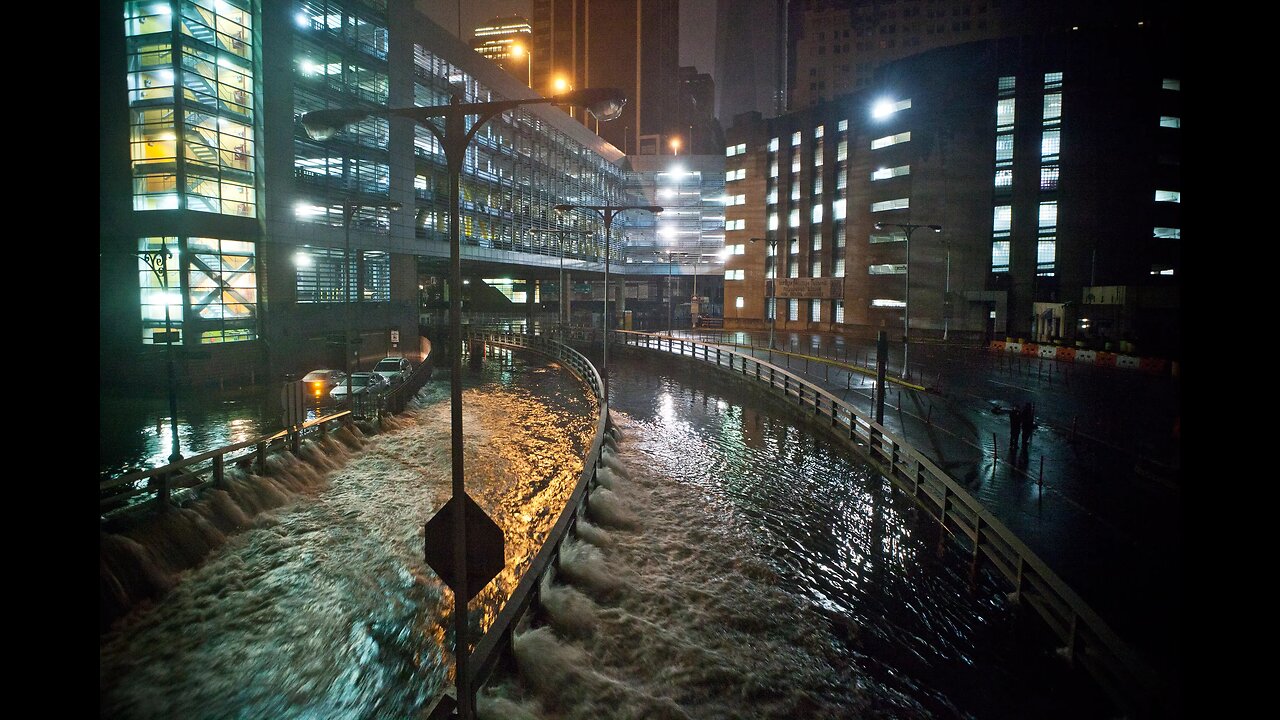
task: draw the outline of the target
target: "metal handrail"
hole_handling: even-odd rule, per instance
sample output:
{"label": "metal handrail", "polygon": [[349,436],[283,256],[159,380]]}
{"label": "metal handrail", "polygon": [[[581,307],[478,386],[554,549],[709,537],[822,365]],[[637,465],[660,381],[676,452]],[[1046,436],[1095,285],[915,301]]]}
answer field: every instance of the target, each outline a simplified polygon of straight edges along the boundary
{"label": "metal handrail", "polygon": [[975,562],[982,556],[1014,587],[1011,599],[1028,602],[1064,644],[1059,652],[1069,661],[1083,665],[1115,703],[1140,717],[1165,717],[1170,694],[1164,684],[1128,644],[1121,640],[1085,601],[963,487],[912,446],[839,397],[782,368],[732,350],[684,339],[626,331],[612,331],[615,341],[625,345],[675,354],[704,362],[782,392],[784,397],[812,410],[814,415],[829,418],[831,429],[842,429],[841,439],[851,445],[937,519],[941,529],[955,537],[966,537]]}
{"label": "metal handrail", "polygon": [[[337,422],[345,426],[352,422],[352,412],[345,410],[308,421],[294,429],[286,429],[222,447],[159,467],[130,473],[100,482],[100,507],[103,521],[129,515],[158,506],[162,507],[172,503],[174,490],[192,493],[209,485],[220,486],[224,480],[224,469],[228,460],[237,463],[255,461],[259,474],[265,470],[265,457],[284,445],[296,451],[300,448],[302,440],[307,436],[328,434],[330,424]],[[254,449],[232,458],[232,453],[252,447]],[[129,502],[140,495],[150,496],[139,501]],[[122,487],[128,488],[122,491],[108,492]]]}
{"label": "metal handrail", "polygon": [[566,345],[539,336],[519,335],[474,330],[466,333],[467,344],[477,341],[530,350],[553,358],[561,362],[595,394],[598,407],[598,419],[592,443],[584,461],[584,468],[560,516],[495,620],[476,645],[471,656],[471,688],[479,688],[489,679],[501,658],[514,658],[512,643],[516,626],[527,610],[538,601],[542,577],[558,566],[561,547],[569,532],[585,513],[598,468],[601,464],[601,453],[606,433],[611,425],[607,403],[603,397],[602,380],[597,370],[584,356]]}

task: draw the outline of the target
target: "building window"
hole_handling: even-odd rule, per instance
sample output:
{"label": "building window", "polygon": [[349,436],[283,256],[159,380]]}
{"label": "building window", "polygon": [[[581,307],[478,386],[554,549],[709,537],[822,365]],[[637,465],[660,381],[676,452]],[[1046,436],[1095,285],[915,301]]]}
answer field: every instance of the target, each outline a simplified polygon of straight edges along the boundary
{"label": "building window", "polygon": [[[162,246],[166,252],[166,269],[163,282],[156,275],[146,261],[139,257],[138,262],[141,313],[142,319],[142,343],[147,344],[180,344],[183,321],[183,304],[180,284],[181,268],[179,261],[181,254],[177,237],[149,237],[139,239],[139,250],[151,252],[161,252]],[[166,307],[170,318],[169,325],[175,333],[171,336],[166,335]]]}
{"label": "building window", "polygon": [[841,256],[835,258],[833,265],[833,277],[840,278],[845,277],[845,259],[842,254]]}
{"label": "building window", "polygon": [[819,125],[814,128],[813,135],[815,139],[824,138],[824,126]]}
{"label": "building window", "polygon": [[1060,123],[1062,110],[1062,93],[1053,93],[1044,95],[1043,106],[1043,122],[1047,125]]}
{"label": "building window", "polygon": [[839,132],[846,132],[848,129],[848,119],[840,119],[837,124],[837,128]]}
{"label": "building window", "polygon": [[724,280],[745,280],[745,270],[742,269],[724,270]]}
{"label": "building window", "polygon": [[1042,138],[1041,156],[1043,160],[1056,160],[1060,152],[1060,130],[1056,129],[1052,129],[1043,131]]}
{"label": "building window", "polygon": [[997,101],[997,130],[1012,130],[1015,120],[1015,100],[1012,98],[1004,98]]}
{"label": "building window", "polygon": [[1055,165],[1046,165],[1041,167],[1040,172],[1040,189],[1043,191],[1049,191],[1058,189],[1059,171],[1059,166]]}
{"label": "building window", "polygon": [[1013,136],[1010,132],[1003,134],[998,134],[996,138],[996,154],[995,158],[998,163],[1011,161],[1013,157]]}
{"label": "building window", "polygon": [[897,112],[911,108],[911,99],[905,99],[900,101],[885,101],[879,102],[872,108],[872,117],[879,120],[883,120]]}
{"label": "building window", "polygon": [[[344,297],[343,250],[319,247],[301,246],[294,257],[296,302],[304,304],[319,303],[341,303],[347,301],[355,301],[354,283]],[[353,255],[349,270],[353,280],[355,271]]]}
{"label": "building window", "polygon": [[844,323],[844,302],[840,299],[834,300],[834,323]]}
{"label": "building window", "polygon": [[810,302],[810,321],[816,323],[821,321],[821,300],[817,299],[812,299]]}
{"label": "building window", "polygon": [[775,137],[771,138],[767,146],[768,152],[777,152],[779,148],[779,138]]}
{"label": "building window", "polygon": [[256,255],[254,243],[214,238],[193,237],[187,239],[183,256],[188,258],[184,263],[188,277],[188,292],[193,319],[199,321],[199,343],[220,343],[256,339]]}
{"label": "building window", "polygon": [[1051,228],[1057,225],[1058,206],[1055,200],[1050,202],[1042,202],[1039,206],[1039,213],[1038,224],[1039,228]]}
{"label": "building window", "polygon": [[1153,229],[1153,237],[1163,239],[1180,239],[1180,228],[1157,227]]}
{"label": "building window", "polygon": [[900,235],[893,233],[886,234],[882,233],[870,235],[870,243],[873,244],[895,242],[905,240],[905,235]]}
{"label": "building window", "polygon": [[823,205],[819,203],[812,206],[811,211],[811,222],[815,224],[821,223],[823,218]]}
{"label": "building window", "polygon": [[902,264],[875,264],[868,266],[868,271],[870,275],[902,275],[906,273],[906,263]]}
{"label": "building window", "polygon": [[1063,83],[1063,72],[1044,73],[1044,85],[1046,89],[1052,89],[1061,88]]}
{"label": "building window", "polygon": [[1167,78],[1162,80],[1162,88],[1167,90],[1180,91],[1180,79],[1171,79]]}
{"label": "building window", "polygon": [[1037,241],[1037,276],[1053,276],[1055,271],[1056,251],[1056,239],[1050,239],[1042,238]]}
{"label": "building window", "polygon": [[1007,240],[995,240],[992,245],[992,272],[999,273],[1009,271],[1010,257],[1010,242]]}
{"label": "building window", "polygon": [[1014,91],[1016,78],[1013,76],[1004,76],[998,78],[998,92],[1002,95],[1009,94]]}
{"label": "building window", "polygon": [[871,212],[879,212],[892,210],[905,209],[909,209],[909,198],[900,198],[891,200],[873,203],[871,206]]}
{"label": "building window", "polygon": [[1160,121],[1160,127],[1175,128],[1180,128],[1180,117],[1165,116],[1161,116]]}
{"label": "building window", "polygon": [[1003,205],[994,207],[993,220],[993,232],[997,234],[1003,233],[1008,234],[1011,229],[1011,205]]}
{"label": "building window", "polygon": [[779,215],[775,212],[773,213],[769,213],[767,220],[767,229],[771,231],[777,230],[779,226]]}
{"label": "building window", "polygon": [[[181,12],[175,14],[168,4],[126,3],[127,76],[134,211],[178,209],[248,217],[257,215],[255,163],[253,41],[254,15],[237,2],[201,3],[180,2]],[[186,175],[184,186],[178,187],[179,165]],[[184,112],[178,113],[176,98],[180,95]]]}
{"label": "building window", "polygon": [[905,302],[901,300],[880,298],[872,300],[871,305],[872,307],[881,308],[905,308]]}
{"label": "building window", "polygon": [[776,298],[767,298],[766,305],[766,319],[772,320],[776,320]]}
{"label": "building window", "polygon": [[1180,191],[1156,190],[1155,193],[1155,202],[1165,202],[1180,203]]}
{"label": "building window", "polygon": [[874,181],[887,179],[900,176],[908,175],[910,172],[910,165],[905,165],[892,168],[882,168],[875,171],[871,174],[871,180]]}
{"label": "building window", "polygon": [[996,169],[994,180],[994,184],[996,188],[1005,189],[1011,188],[1013,172],[1011,168]]}
{"label": "building window", "polygon": [[821,277],[821,260],[818,256],[811,259],[810,277]]}
{"label": "building window", "polygon": [[873,150],[911,141],[911,135],[910,130],[892,135],[871,140],[871,150]]}
{"label": "building window", "polygon": [[799,131],[795,131],[792,135],[791,141],[791,145],[794,147],[800,145],[801,141],[802,133]]}
{"label": "building window", "polygon": [[738,309],[742,309],[744,306],[744,296],[737,296],[735,300],[735,307]]}
{"label": "building window", "polygon": [[799,313],[799,300],[795,299],[788,299],[788,320],[793,321],[798,321]]}
{"label": "building window", "polygon": [[1152,275],[1174,276],[1175,272],[1173,267],[1168,265],[1152,265],[1150,273]]}

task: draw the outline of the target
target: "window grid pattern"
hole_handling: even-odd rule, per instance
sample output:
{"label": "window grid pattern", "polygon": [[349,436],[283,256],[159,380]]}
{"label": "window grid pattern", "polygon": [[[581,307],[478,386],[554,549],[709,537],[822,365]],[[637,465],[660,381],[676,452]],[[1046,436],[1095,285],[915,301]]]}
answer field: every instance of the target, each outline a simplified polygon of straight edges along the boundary
{"label": "window grid pattern", "polygon": [[252,33],[256,19],[245,0],[218,2],[207,0],[177,2],[177,16],[172,14],[173,5],[135,2],[125,3],[126,47],[134,211],[178,209],[251,217],[257,216],[255,157],[254,83]]}

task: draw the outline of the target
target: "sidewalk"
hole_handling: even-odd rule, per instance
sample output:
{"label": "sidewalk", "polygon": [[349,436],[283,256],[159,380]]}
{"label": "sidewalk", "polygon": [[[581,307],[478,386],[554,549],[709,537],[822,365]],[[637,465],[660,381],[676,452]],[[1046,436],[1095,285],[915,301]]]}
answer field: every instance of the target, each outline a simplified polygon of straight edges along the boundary
{"label": "sidewalk", "polygon": [[[1177,682],[1180,662],[1182,517],[1179,445],[1172,434],[1180,411],[1180,380],[1120,369],[1068,365],[1038,358],[1009,357],[984,348],[913,343],[909,349],[909,379],[924,391],[888,381],[883,423],[960,482],[1043,560],[1171,682]],[[774,345],[791,350],[769,352],[768,333],[726,332],[721,340],[815,382],[873,418],[875,346],[834,336],[789,333],[776,336]],[[1011,447],[1008,408],[1026,401],[1036,404],[1036,427],[1026,448]],[[901,372],[901,343],[890,347],[887,375],[894,379]],[[714,342],[715,333],[686,333],[688,337]]]}

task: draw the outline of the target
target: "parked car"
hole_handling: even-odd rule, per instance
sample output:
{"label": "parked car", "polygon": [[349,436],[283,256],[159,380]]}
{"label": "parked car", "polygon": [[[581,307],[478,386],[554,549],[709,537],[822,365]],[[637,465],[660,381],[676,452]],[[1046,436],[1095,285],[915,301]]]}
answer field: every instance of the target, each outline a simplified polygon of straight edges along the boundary
{"label": "parked car", "polygon": [[328,397],[333,388],[339,384],[345,384],[345,372],[331,369],[318,369],[307,373],[302,379],[306,389],[307,396],[315,400],[320,400]]}
{"label": "parked car", "polygon": [[[350,375],[351,391],[354,396],[380,393],[386,390],[389,386],[386,380],[379,374],[372,372],[357,372]],[[345,380],[330,391],[330,397],[335,400],[346,400],[347,386]]]}
{"label": "parked car", "polygon": [[390,386],[395,386],[407,380],[413,368],[408,360],[402,357],[386,357],[378,362],[372,370],[383,377]]}

